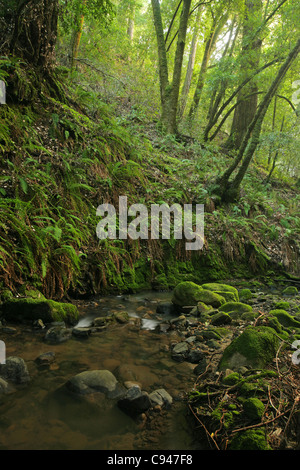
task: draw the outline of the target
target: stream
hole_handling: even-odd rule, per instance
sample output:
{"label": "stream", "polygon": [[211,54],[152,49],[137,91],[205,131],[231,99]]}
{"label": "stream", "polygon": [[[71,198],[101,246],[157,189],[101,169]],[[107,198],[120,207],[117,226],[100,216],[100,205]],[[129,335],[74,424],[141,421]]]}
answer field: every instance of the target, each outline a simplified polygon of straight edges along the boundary
{"label": "stream", "polygon": [[[45,330],[35,329],[21,325],[15,325],[16,330],[15,334],[2,334],[2,338],[6,345],[6,357],[15,356],[23,358],[27,365],[31,380],[27,386],[18,386],[14,393],[0,396],[0,450],[182,450],[194,450],[201,449],[201,443],[196,439],[184,395],[193,385],[195,377],[192,371],[195,365],[187,362],[178,363],[171,358],[170,345],[178,340],[178,333],[164,331],[163,324],[169,318],[165,315],[156,315],[157,302],[170,300],[171,293],[144,292],[137,295],[101,298],[86,302],[79,301],[80,320],[77,326],[89,326],[96,317],[105,316],[113,312],[126,310],[133,319],[128,323],[111,325],[103,331],[94,332],[87,338],[80,338],[73,336],[65,342],[58,344],[47,344],[44,339]],[[118,408],[116,401],[104,397],[101,401],[79,397],[66,390],[65,383],[73,376],[83,371],[96,369],[106,369],[112,372],[121,384],[128,381],[140,384],[141,388],[149,393],[159,388],[163,388],[174,398],[170,408],[152,414],[144,424],[132,418]],[[39,368],[36,362],[37,357],[49,351],[55,352],[55,361],[46,368]],[[133,318],[141,318],[141,323],[138,327]],[[160,332],[155,328],[160,323]]]}

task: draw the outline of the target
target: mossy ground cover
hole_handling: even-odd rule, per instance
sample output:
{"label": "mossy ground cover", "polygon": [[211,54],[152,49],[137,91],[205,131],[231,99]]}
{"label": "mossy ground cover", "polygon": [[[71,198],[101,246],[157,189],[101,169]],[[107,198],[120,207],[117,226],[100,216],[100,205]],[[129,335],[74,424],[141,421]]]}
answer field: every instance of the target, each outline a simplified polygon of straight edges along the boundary
{"label": "mossy ground cover", "polygon": [[[297,366],[291,366],[288,354],[281,355],[280,363],[277,367],[272,364],[268,369],[242,369],[238,372],[224,371],[217,375],[208,368],[198,377],[189,395],[189,407],[201,432],[201,436],[206,438],[209,448],[223,450],[277,450],[289,444],[295,447],[299,437],[297,433],[298,414],[297,395],[299,391],[299,371]],[[288,371],[284,368],[288,364]]]}
{"label": "mossy ground cover", "polygon": [[[299,407],[299,366],[294,360],[296,356],[292,344],[298,337],[298,322],[295,304],[290,304],[290,308],[294,315],[278,310],[271,310],[274,303],[282,302],[282,292],[269,301],[267,310],[261,307],[264,303],[254,302],[256,295],[252,285],[251,309],[255,315],[253,319],[247,319],[244,312],[247,305],[236,301],[236,316],[229,322],[223,321],[222,328],[227,334],[222,334],[222,340],[217,334],[217,328],[214,324],[214,318],[218,322],[220,314],[231,315],[222,311],[225,304],[214,310],[214,314],[199,315],[201,324],[199,333],[204,339],[213,338],[219,342],[219,348],[212,353],[206,367],[199,369],[199,374],[189,395],[189,407],[201,431],[200,436],[206,437],[208,445],[211,449],[232,450],[274,450],[286,448],[296,448],[299,443],[298,425]],[[234,302],[228,310],[233,311]],[[258,296],[262,300],[266,299],[262,296]],[[239,311],[241,304],[244,308]]]}

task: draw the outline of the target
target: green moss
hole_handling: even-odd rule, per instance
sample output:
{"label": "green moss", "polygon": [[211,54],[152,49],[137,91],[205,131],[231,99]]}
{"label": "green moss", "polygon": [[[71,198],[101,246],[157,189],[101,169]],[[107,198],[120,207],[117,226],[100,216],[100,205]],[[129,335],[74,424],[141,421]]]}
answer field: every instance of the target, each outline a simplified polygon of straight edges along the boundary
{"label": "green moss", "polygon": [[240,395],[240,401],[244,402],[246,396],[247,397],[256,396],[259,394],[265,394],[265,392],[258,383],[245,382],[240,384],[238,388]]}
{"label": "green moss", "polygon": [[237,368],[243,366],[248,366],[260,368],[264,368],[275,357],[278,346],[278,339],[275,334],[273,329],[268,327],[247,327],[239,337],[233,340],[229,346],[225,349],[219,364],[219,368],[220,370]]}
{"label": "green moss", "polygon": [[264,413],[265,409],[265,407],[261,400],[255,397],[251,397],[251,398],[246,399],[243,404],[243,408],[246,415],[251,421],[260,421]]}
{"label": "green moss", "polygon": [[201,295],[202,287],[193,282],[189,281],[185,281],[180,283],[175,287],[172,298],[172,302],[176,305],[181,306],[190,306],[197,305],[198,301],[202,301]]}
{"label": "green moss", "polygon": [[269,312],[269,313],[275,317],[276,317],[280,324],[287,328],[292,327],[296,328],[300,328],[300,322],[298,321],[291,315],[284,310],[278,309],[276,309]]}
{"label": "green moss", "polygon": [[246,288],[239,290],[239,296],[240,300],[247,300],[252,298],[253,296],[253,295],[250,289]]}
{"label": "green moss", "polygon": [[223,378],[222,382],[226,385],[234,385],[240,382],[241,378],[240,374],[236,372],[235,372],[230,373],[230,374]]}
{"label": "green moss", "polygon": [[0,299],[3,303],[4,302],[13,298],[13,296],[12,292],[8,289],[4,289],[0,294]]}
{"label": "green moss", "polygon": [[251,313],[253,310],[252,306],[239,302],[226,302],[226,303],[222,305],[219,309],[220,311],[228,313],[231,317],[236,318],[240,317],[243,314],[247,313]]}
{"label": "green moss", "polygon": [[5,318],[8,321],[32,321],[40,319],[45,323],[56,321],[64,321],[73,325],[78,319],[78,309],[74,304],[58,302],[51,300],[46,300],[27,298],[14,298],[1,305],[0,312],[1,316]]}
{"label": "green moss", "polygon": [[224,298],[216,293],[205,289],[202,289],[199,293],[199,300],[207,305],[211,305],[212,307],[217,308],[224,304],[226,302]]}
{"label": "green moss", "polygon": [[203,313],[208,312],[213,309],[212,308],[212,307],[202,302],[198,302],[197,305],[197,310],[198,314],[202,314]]}
{"label": "green moss", "polygon": [[288,286],[290,287],[285,288],[282,293],[283,295],[290,296],[294,296],[298,295],[298,291],[296,287],[292,286]]}
{"label": "green moss", "polygon": [[218,405],[212,412],[210,416],[212,420],[212,426],[220,424],[221,420],[225,429],[229,429],[233,425],[235,413],[234,415],[232,411],[225,411],[227,407],[227,403],[223,401],[221,401]]}
{"label": "green moss", "polygon": [[268,326],[269,326],[275,330],[278,334],[281,334],[283,330],[282,331],[282,326],[279,321],[277,317],[268,317]]}
{"label": "green moss", "polygon": [[239,301],[239,297],[238,290],[234,287],[226,284],[216,283],[207,283],[202,285],[203,289],[212,290],[210,291],[216,292],[223,296],[227,299],[225,294],[231,293],[232,294],[234,298],[229,299],[232,300]]}
{"label": "green moss", "polygon": [[20,290],[20,294],[25,296],[27,298],[35,299],[46,300],[45,296],[38,290],[36,289],[28,289],[24,288]]}
{"label": "green moss", "polygon": [[226,302],[235,301],[236,299],[235,294],[231,292],[221,291],[213,291],[214,293],[219,295],[224,298]]}
{"label": "green moss", "polygon": [[277,302],[274,307],[275,307],[275,309],[285,310],[289,310],[290,308],[290,304],[289,302],[279,301],[281,302]]}
{"label": "green moss", "polygon": [[228,449],[231,450],[271,450],[270,446],[269,446],[266,438],[264,429],[258,428],[260,429],[252,429],[236,433],[232,440],[229,444]]}
{"label": "green moss", "polygon": [[210,321],[212,325],[217,325],[215,326],[229,324],[232,322],[232,319],[229,314],[228,314],[224,312],[219,312],[211,316]]}

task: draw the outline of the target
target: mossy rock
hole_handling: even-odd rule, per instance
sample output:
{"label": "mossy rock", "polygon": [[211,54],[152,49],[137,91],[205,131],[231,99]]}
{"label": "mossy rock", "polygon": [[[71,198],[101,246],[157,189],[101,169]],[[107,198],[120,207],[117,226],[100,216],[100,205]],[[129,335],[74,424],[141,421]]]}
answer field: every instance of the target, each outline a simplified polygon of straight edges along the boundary
{"label": "mossy rock", "polygon": [[296,328],[300,328],[300,322],[294,318],[294,317],[284,310],[278,309],[274,309],[276,310],[271,310],[269,313],[275,317],[279,322],[279,323],[285,327],[289,328],[291,327]]}
{"label": "mossy rock", "polygon": [[232,440],[229,444],[228,449],[231,450],[271,450],[266,437],[264,429],[259,428],[257,429],[250,429],[245,431],[241,431],[235,434],[234,438]]}
{"label": "mossy rock", "polygon": [[259,315],[259,313],[257,312],[251,311],[253,312],[248,312],[244,313],[241,315],[241,319],[245,321],[250,322],[254,321]]}
{"label": "mossy rock", "polygon": [[117,321],[117,322],[122,324],[127,323],[129,322],[130,318],[128,312],[124,311],[120,311],[120,312],[115,313],[112,315],[113,319]]}
{"label": "mossy rock", "polygon": [[241,381],[241,377],[239,373],[237,372],[231,372],[231,373],[224,377],[222,381],[225,385],[234,385]]}
{"label": "mossy rock", "polygon": [[201,286],[193,282],[189,281],[183,281],[176,286],[173,292],[172,299],[172,303],[178,306],[195,306],[201,299],[200,294],[203,290]]}
{"label": "mossy rock", "polygon": [[200,299],[199,300],[205,304],[208,305],[212,306],[214,308],[218,308],[222,305],[226,303],[226,302],[225,298],[218,294],[214,292],[204,289],[202,289],[202,290],[199,294]]}
{"label": "mossy rock", "polygon": [[239,385],[238,390],[240,395],[239,397],[239,401],[244,402],[245,398],[246,397],[250,397],[260,395],[264,396],[266,392],[265,391],[261,386],[261,385],[257,383],[248,382],[244,382]]}
{"label": "mossy rock", "polygon": [[232,319],[229,314],[228,314],[224,312],[219,312],[213,315],[212,315],[210,320],[212,325],[216,325],[214,326],[229,324],[232,322]]}
{"label": "mossy rock", "polygon": [[34,321],[40,319],[45,323],[48,323],[56,321],[63,321],[67,323],[74,324],[78,321],[79,314],[76,306],[72,304],[68,303],[57,302],[52,300],[46,300],[27,298],[13,298],[2,304],[0,308],[0,315],[8,321]]}
{"label": "mossy rock", "polygon": [[277,302],[274,306],[275,309],[285,310],[286,311],[290,309],[290,304],[289,302],[281,301],[279,302]]}
{"label": "mossy rock", "polygon": [[3,302],[7,301],[13,298],[13,294],[9,289],[5,289],[1,291],[0,296],[0,300]]}
{"label": "mossy rock", "polygon": [[260,326],[262,327],[247,327],[239,337],[233,340],[225,350],[219,364],[219,370],[232,369],[237,369],[242,366],[257,368],[263,368],[272,361],[276,354],[279,341],[273,329],[269,327]]}
{"label": "mossy rock", "polygon": [[46,298],[39,290],[31,288],[29,289],[25,287],[22,287],[19,292],[20,296],[22,297],[34,299],[46,300]]}
{"label": "mossy rock", "polygon": [[251,305],[245,304],[241,302],[226,302],[226,303],[222,305],[219,309],[221,311],[229,314],[232,318],[236,318],[240,317],[244,314],[247,313],[253,313],[253,309]]}
{"label": "mossy rock", "polygon": [[250,289],[246,288],[239,290],[239,299],[242,300],[247,300],[252,298],[253,296],[253,295]]}
{"label": "mossy rock", "polygon": [[272,328],[279,334],[281,334],[283,331],[282,326],[279,321],[277,317],[273,316],[269,317],[268,318],[268,326]]}
{"label": "mossy rock", "polygon": [[243,404],[243,408],[246,416],[252,421],[260,421],[264,413],[265,409],[265,407],[261,400],[255,397],[251,397],[251,398],[246,399]]}
{"label": "mossy rock", "polygon": [[290,286],[286,288],[285,288],[282,293],[283,295],[290,296],[294,296],[298,295],[298,289],[294,286]]}
{"label": "mossy rock", "polygon": [[236,299],[235,294],[231,292],[213,291],[214,293],[219,295],[223,297],[224,298],[226,302],[228,302],[232,301],[232,302],[236,301]]}
{"label": "mossy rock", "polygon": [[198,302],[196,308],[196,312],[199,316],[200,315],[204,313],[207,313],[213,310],[212,307],[213,306],[208,305],[203,302]]}
{"label": "mossy rock", "polygon": [[224,297],[223,293],[229,293],[233,294],[234,298],[234,299],[231,300],[239,301],[239,297],[238,290],[234,287],[226,284],[216,283],[207,283],[202,285],[202,288],[205,289],[213,291],[218,293]]}

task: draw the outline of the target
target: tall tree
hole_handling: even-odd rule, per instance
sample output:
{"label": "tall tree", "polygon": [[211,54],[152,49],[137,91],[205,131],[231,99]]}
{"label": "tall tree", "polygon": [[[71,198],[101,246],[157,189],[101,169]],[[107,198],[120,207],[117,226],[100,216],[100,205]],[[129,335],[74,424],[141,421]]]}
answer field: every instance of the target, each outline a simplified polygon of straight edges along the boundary
{"label": "tall tree", "polygon": [[[246,78],[253,70],[258,69],[262,44],[260,36],[255,34],[258,26],[262,21],[262,0],[245,0],[245,17],[243,29],[241,64],[241,71],[242,79]],[[257,109],[258,99],[258,87],[253,79],[248,85],[241,90],[237,96],[237,100],[238,104],[235,109],[231,131],[229,138],[225,145],[228,148],[238,149],[241,144],[248,127],[255,115]]]}
{"label": "tall tree", "polygon": [[228,18],[228,12],[222,13],[218,10],[213,16],[213,21],[211,26],[209,30],[205,42],[205,46],[204,53],[201,65],[197,83],[192,102],[189,112],[189,117],[192,118],[198,107],[205,82],[205,80],[209,63],[213,50],[220,33],[226,22]]}
{"label": "tall tree", "polygon": [[57,36],[58,12],[58,0],[20,0],[16,2],[9,1],[6,7],[7,18],[10,24],[6,26],[10,32],[8,41],[9,53],[24,59],[30,63],[43,69],[49,68],[53,62],[54,52]]}
{"label": "tall tree", "polygon": [[190,48],[189,58],[186,72],[185,79],[182,89],[180,97],[180,103],[178,113],[179,118],[182,118],[185,110],[190,89],[194,68],[196,56],[197,51],[200,21],[202,10],[201,8],[198,8],[197,16],[196,17],[192,40]]}
{"label": "tall tree", "polygon": [[[300,52],[300,38],[287,57],[284,63],[279,70],[274,80],[264,98],[261,102],[253,119],[247,130],[237,155],[233,162],[230,166],[217,181],[218,189],[223,200],[228,201],[235,201],[238,197],[240,185],[245,175],[253,157],[255,151],[258,145],[263,122],[269,107],[273,98],[276,94],[279,87],[293,63],[296,59]],[[231,183],[229,180],[234,171],[235,171],[241,162],[241,165],[237,173]]]}
{"label": "tall tree", "polygon": [[191,4],[191,0],[182,0],[182,6],[179,24],[177,44],[173,68],[172,82],[169,79],[169,69],[164,31],[159,0],[151,0],[154,24],[156,32],[159,66],[161,106],[162,111],[161,116],[162,126],[165,132],[173,135],[177,134],[177,115],[183,58],[185,47],[188,22]]}

